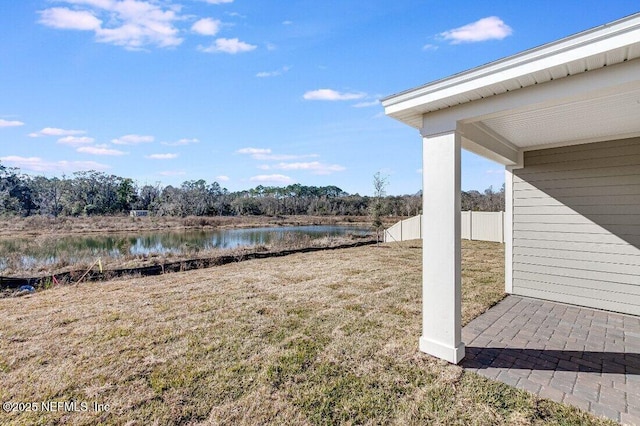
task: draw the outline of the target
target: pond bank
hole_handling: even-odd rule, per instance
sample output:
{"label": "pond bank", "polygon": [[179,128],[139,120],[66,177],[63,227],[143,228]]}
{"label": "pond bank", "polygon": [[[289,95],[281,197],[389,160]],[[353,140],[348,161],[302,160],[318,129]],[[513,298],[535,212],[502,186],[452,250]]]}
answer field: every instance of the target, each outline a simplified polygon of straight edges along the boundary
{"label": "pond bank", "polygon": [[[338,225],[369,225],[371,219],[365,216],[293,216],[237,216],[169,217],[151,216],[134,218],[127,216],[56,217],[34,216],[24,218],[20,217],[12,217],[0,218],[0,237],[10,237],[52,235],[67,235],[105,233],[124,233],[149,231],[211,229],[248,228],[270,226]],[[395,218],[383,218],[391,224],[395,222]]]}
{"label": "pond bank", "polygon": [[[327,246],[313,246],[272,251],[242,251],[231,254],[199,259],[189,259],[141,267],[94,271],[95,264],[88,270],[79,270],[63,272],[58,274],[24,278],[14,277],[0,277],[0,290],[16,290],[23,286],[31,286],[37,289],[45,289],[55,285],[68,284],[75,284],[85,281],[103,281],[118,277],[135,275],[144,276],[162,275],[162,274],[200,269],[247,260],[286,256],[291,254],[350,248],[376,244],[376,239],[366,239],[366,240]],[[3,296],[12,295],[8,293]]]}

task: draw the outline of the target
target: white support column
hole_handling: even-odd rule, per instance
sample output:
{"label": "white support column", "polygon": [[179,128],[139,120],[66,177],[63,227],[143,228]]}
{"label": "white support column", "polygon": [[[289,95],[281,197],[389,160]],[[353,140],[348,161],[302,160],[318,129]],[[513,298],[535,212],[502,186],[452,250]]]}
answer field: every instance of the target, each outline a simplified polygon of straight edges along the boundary
{"label": "white support column", "polygon": [[461,340],[461,270],[460,195],[461,139],[459,135],[454,132],[445,135],[423,138],[423,328],[419,346],[422,351],[456,364],[462,360],[465,354],[465,347]]}

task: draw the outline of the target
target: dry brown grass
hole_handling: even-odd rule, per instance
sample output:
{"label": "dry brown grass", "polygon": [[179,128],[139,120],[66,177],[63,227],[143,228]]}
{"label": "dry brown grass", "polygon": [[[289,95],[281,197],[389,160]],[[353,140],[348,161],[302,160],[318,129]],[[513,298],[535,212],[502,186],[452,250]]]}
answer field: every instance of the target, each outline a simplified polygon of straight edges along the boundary
{"label": "dry brown grass", "polygon": [[[421,248],[413,242],[392,246],[373,246],[244,262],[204,270],[51,289],[22,298],[0,300],[3,321],[0,325],[0,401],[30,402],[54,400],[109,404],[109,412],[0,413],[0,422],[11,424],[302,424],[512,424],[601,424],[599,420],[582,412],[485,379],[416,351],[420,332]],[[499,244],[463,242],[464,276],[463,314],[466,321],[502,297],[502,277],[498,270],[503,250]]]}

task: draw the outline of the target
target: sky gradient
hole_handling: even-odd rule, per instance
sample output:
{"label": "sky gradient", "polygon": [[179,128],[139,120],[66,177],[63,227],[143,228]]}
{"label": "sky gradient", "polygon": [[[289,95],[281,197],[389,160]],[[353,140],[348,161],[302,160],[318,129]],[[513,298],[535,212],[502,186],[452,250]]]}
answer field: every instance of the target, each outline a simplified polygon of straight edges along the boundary
{"label": "sky gradient", "polygon": [[[632,14],[639,10],[637,1],[435,1],[371,1],[145,0],[0,0],[0,162],[32,175],[60,176],[91,169],[134,179],[140,184],[178,185],[185,180],[213,180],[233,191],[264,185],[336,185],[349,193],[372,194],[374,174],[379,171],[389,179],[388,194],[412,194],[421,189],[421,140],[418,132],[384,115],[378,99]],[[500,188],[504,180],[502,166],[463,152],[462,189]]]}

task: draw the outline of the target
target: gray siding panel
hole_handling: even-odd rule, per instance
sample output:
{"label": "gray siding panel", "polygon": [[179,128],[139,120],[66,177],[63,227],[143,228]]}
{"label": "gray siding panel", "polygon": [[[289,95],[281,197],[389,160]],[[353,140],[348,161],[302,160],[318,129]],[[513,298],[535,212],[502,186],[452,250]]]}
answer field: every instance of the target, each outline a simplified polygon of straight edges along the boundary
{"label": "gray siding panel", "polygon": [[[550,288],[557,285],[556,292],[563,292],[564,287],[585,288],[599,290],[605,289],[615,293],[623,293],[631,295],[634,297],[640,297],[640,287],[630,284],[624,284],[607,281],[574,278],[559,276],[549,275],[545,278],[549,281],[543,283],[547,285],[542,286],[539,284],[534,285],[534,289],[544,287]],[[540,283],[540,275],[530,272],[522,272],[518,271],[515,275],[524,282],[533,282]]]}
{"label": "gray siding panel", "polygon": [[[589,279],[598,281],[613,282],[634,285],[638,285],[638,277],[626,274],[618,274],[607,272],[603,272],[581,269],[571,269],[564,267],[558,267],[534,264],[514,262],[514,277],[517,271],[536,273],[540,275],[541,279],[549,275],[554,275],[587,280]],[[516,280],[514,280],[514,290],[516,287]],[[515,294],[520,294],[518,293],[514,291]]]}
{"label": "gray siding panel", "polygon": [[[559,238],[557,233],[547,232],[525,231],[519,231],[517,234],[517,239],[524,240],[530,240],[550,242],[566,242],[585,243],[606,244],[610,244],[614,245],[619,244],[629,244],[635,247],[640,247],[640,236],[627,235],[624,239],[620,236],[609,233],[603,234],[569,233],[563,233],[562,238]],[[520,245],[523,246],[524,242]]]}
{"label": "gray siding panel", "polygon": [[524,169],[514,170],[513,185],[513,294],[543,298],[568,303],[640,315],[640,138],[636,138],[525,152]]}
{"label": "gray siding panel", "polygon": [[[550,248],[533,248],[529,247],[525,246],[518,249],[518,256],[522,256],[548,258],[548,257],[563,260],[575,260],[626,265],[640,265],[640,257],[636,254],[627,254],[604,252],[592,252],[581,250],[552,249]],[[603,251],[609,248],[604,246]]]}
{"label": "gray siding panel", "polygon": [[[638,165],[626,165],[614,166],[610,164],[606,165],[596,162],[599,167],[595,168],[588,168],[563,171],[552,171],[557,170],[558,164],[553,167],[548,167],[548,171],[540,169],[535,172],[526,174],[524,173],[518,176],[531,183],[547,182],[557,180],[571,179],[582,180],[592,179],[593,182],[598,182],[599,178],[611,178],[633,176],[629,181],[633,181],[637,179],[636,175],[638,170]],[[604,183],[615,185],[615,179],[605,179]],[[570,186],[574,183],[570,181],[566,184]],[[567,172],[571,172],[569,177]]]}
{"label": "gray siding panel", "polygon": [[531,238],[526,239],[515,239],[512,246],[533,249],[560,250],[567,254],[576,253],[592,253],[600,255],[604,253],[612,254],[629,255],[640,257],[640,250],[631,244],[615,243],[604,243],[588,241],[589,242],[559,241],[557,239],[549,240],[538,240]]}
{"label": "gray siding panel", "polygon": [[599,300],[591,299],[583,297],[577,297],[567,294],[561,293],[549,292],[527,288],[523,288],[519,293],[519,295],[548,300],[554,300],[559,302],[582,306],[593,307],[600,309],[618,312],[627,313],[634,315],[638,315],[638,309],[637,305],[628,304],[621,301]]}

